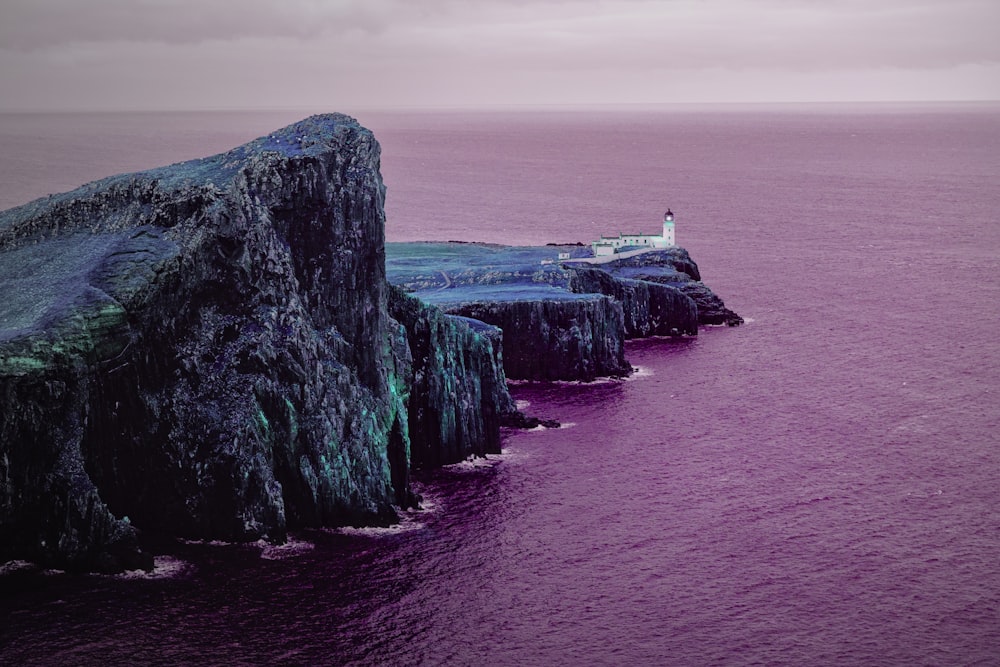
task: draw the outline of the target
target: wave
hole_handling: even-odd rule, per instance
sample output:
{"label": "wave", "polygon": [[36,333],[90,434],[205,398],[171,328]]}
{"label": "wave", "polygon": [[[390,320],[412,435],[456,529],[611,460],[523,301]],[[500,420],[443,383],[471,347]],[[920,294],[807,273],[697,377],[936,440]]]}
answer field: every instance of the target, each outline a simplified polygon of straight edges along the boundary
{"label": "wave", "polygon": [[415,520],[406,520],[405,518],[397,524],[381,527],[345,527],[322,529],[325,532],[360,537],[380,537],[403,534],[423,529],[425,525],[423,522]]}
{"label": "wave", "polygon": [[646,378],[651,377],[656,374],[651,368],[644,366],[633,366],[634,370],[631,375],[621,380],[623,382],[629,382]]}

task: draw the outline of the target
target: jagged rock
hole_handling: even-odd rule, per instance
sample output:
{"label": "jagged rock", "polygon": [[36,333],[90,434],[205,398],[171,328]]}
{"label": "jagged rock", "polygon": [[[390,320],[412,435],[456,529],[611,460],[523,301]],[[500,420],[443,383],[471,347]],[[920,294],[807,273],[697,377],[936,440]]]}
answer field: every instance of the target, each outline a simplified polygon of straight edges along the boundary
{"label": "jagged rock", "polygon": [[[547,380],[590,380],[602,375],[619,376],[631,373],[624,359],[624,339],[660,335],[697,335],[699,324],[736,323],[743,321],[701,282],[698,268],[684,248],[669,248],[594,266],[577,260],[593,257],[590,248],[581,246],[520,247],[470,243],[423,243],[390,243],[386,250],[389,281],[447,312],[484,320],[504,330],[504,370],[510,379]],[[614,305],[594,301],[600,296],[608,297]],[[565,253],[578,261],[561,261],[558,256]]]}
{"label": "jagged rock", "polygon": [[601,269],[577,265],[569,270],[571,274],[569,288],[576,293],[598,293],[612,297],[622,305],[625,335],[628,338],[638,338],[656,335],[697,335],[698,329],[699,311],[694,301],[675,288],[646,281],[617,278]]}
{"label": "jagged rock", "polygon": [[625,268],[658,267],[666,267],[686,275],[690,280],[701,281],[700,272],[696,263],[691,258],[687,250],[682,247],[676,246],[650,253],[646,253],[615,261],[604,267],[612,271]]}
{"label": "jagged rock", "polygon": [[624,321],[621,304],[608,297],[597,294],[573,299],[526,301],[483,301],[446,306],[446,311],[492,324],[503,331],[503,365],[508,378],[532,380],[590,380],[604,376],[626,376],[632,371],[624,356]]}
{"label": "jagged rock", "polygon": [[[428,369],[419,340],[409,341],[405,327],[389,317],[384,262],[384,189],[379,172],[379,147],[371,133],[344,115],[315,116],[219,156],[108,179],[0,213],[0,560],[20,558],[67,568],[112,570],[151,562],[136,546],[137,529],[195,538],[233,540],[282,539],[290,527],[395,522],[394,505],[414,502],[409,488],[410,438],[408,401],[454,414],[460,446],[471,451],[495,450],[500,419],[490,416],[473,426],[471,413],[492,399],[501,410],[509,403],[495,349],[424,310],[407,322],[412,331],[426,325],[435,331],[435,344],[472,346],[443,351],[449,360],[433,372],[469,371],[455,386],[467,386],[473,368],[494,373],[480,383],[480,404],[464,405],[465,396],[448,392],[421,397],[431,379],[417,380],[413,367]],[[450,458],[453,450],[435,454],[432,440],[421,436],[427,462]]]}
{"label": "jagged rock", "polygon": [[534,429],[540,426],[546,428],[558,428],[562,425],[559,421],[551,419],[547,419],[524,415],[523,413],[518,412],[505,417],[502,422],[503,426],[510,428],[523,429]]}
{"label": "jagged rock", "polygon": [[675,247],[660,251],[636,256],[604,265],[604,269],[620,279],[629,279],[664,285],[676,289],[688,297],[696,304],[698,324],[713,325],[725,324],[736,327],[744,322],[741,316],[726,307],[722,299],[701,281],[700,273],[697,264],[691,259],[687,249]]}
{"label": "jagged rock", "polygon": [[743,318],[725,306],[724,301],[702,282],[693,280],[677,281],[670,275],[639,274],[638,279],[645,282],[663,284],[675,289],[691,299],[697,307],[697,319],[699,324],[708,325],[720,325],[737,326],[743,324]]}
{"label": "jagged rock", "polygon": [[737,326],[743,324],[743,318],[725,306],[723,300],[704,284],[696,281],[676,285],[677,289],[689,297],[697,304],[699,324],[716,325],[725,324],[729,326]]}
{"label": "jagged rock", "polygon": [[[344,115],[315,116],[221,155],[101,181],[0,213],[0,560],[25,559],[60,568],[113,571],[152,563],[139,546],[150,533],[206,539],[280,541],[295,527],[394,522],[395,508],[417,501],[409,486],[410,465],[431,466],[498,451],[500,426],[558,425],[518,414],[506,390],[505,377],[545,380],[623,376],[633,371],[624,358],[624,338],[659,333],[694,333],[691,298],[736,318],[699,281],[698,268],[681,248],[644,256],[604,274],[559,266],[552,248],[495,248],[462,244],[479,264],[471,267],[444,247],[451,264],[412,272],[422,299],[434,297],[450,316],[391,289],[386,282],[383,199],[378,145],[371,133]],[[492,266],[491,252],[514,258],[511,266]],[[581,246],[568,249],[575,258],[590,252]]]}
{"label": "jagged rock", "polygon": [[428,467],[457,462],[470,457],[500,452],[500,425],[506,419],[519,414],[506,388],[501,351],[502,335],[500,330],[484,323],[448,315],[393,287],[389,294],[390,314],[405,327],[410,352],[413,360],[408,413],[412,463],[414,467]]}

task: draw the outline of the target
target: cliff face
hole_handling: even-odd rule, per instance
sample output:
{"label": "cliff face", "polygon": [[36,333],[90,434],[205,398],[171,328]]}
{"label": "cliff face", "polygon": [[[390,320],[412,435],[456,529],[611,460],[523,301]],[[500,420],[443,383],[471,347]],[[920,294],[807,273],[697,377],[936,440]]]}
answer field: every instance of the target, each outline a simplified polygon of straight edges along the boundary
{"label": "cliff face", "polygon": [[536,380],[590,379],[631,373],[622,345],[629,336],[695,334],[707,306],[723,318],[737,318],[699,281],[698,268],[680,248],[601,268],[561,265],[553,248],[507,248],[465,244],[399,244],[398,282],[449,314],[389,287],[386,281],[383,199],[378,146],[371,133],[344,115],[315,116],[219,156],[107,179],[0,214],[0,562],[19,557],[60,568],[110,570],[152,564],[139,547],[143,531],[201,539],[281,541],[292,527],[389,523],[397,519],[394,507],[413,504],[409,481],[411,466],[434,466],[500,450],[500,426],[538,423],[516,412],[504,376]]}
{"label": "cliff face", "polygon": [[632,371],[624,356],[624,321],[621,304],[607,297],[592,294],[589,298],[557,300],[513,301],[482,301],[447,307],[447,312],[464,316],[495,325],[503,330],[503,362],[506,375],[511,378],[534,380],[591,380],[603,376],[625,376]]}
{"label": "cliff face", "polygon": [[684,248],[675,247],[661,252],[645,254],[614,262],[606,267],[613,275],[647,283],[666,285],[682,293],[693,301],[697,308],[697,320],[699,324],[738,326],[744,321],[737,313],[726,307],[722,299],[701,281],[700,272],[697,265]]}
{"label": "cliff face", "polygon": [[500,452],[500,428],[503,418],[518,412],[506,388],[501,349],[502,331],[478,321],[447,315],[392,287],[389,298],[391,315],[404,326],[413,358],[408,418],[413,467],[430,467],[460,461],[470,456]]}
{"label": "cliff face", "polygon": [[699,324],[738,323],[742,321],[700,280],[700,270],[684,248],[674,247],[597,265],[579,261],[592,258],[590,247],[572,246],[517,247],[467,243],[397,243],[387,246],[387,266],[389,281],[448,312],[484,321],[503,329],[505,371],[508,378],[535,380],[591,380],[597,377],[626,375],[632,371],[624,355],[625,339],[655,336],[697,335]]}
{"label": "cliff face", "polygon": [[[432,404],[456,424],[444,452],[436,452],[422,412],[418,413],[420,457],[430,462],[450,461],[464,451],[495,451],[498,436],[491,416],[477,422],[470,414],[492,400],[503,410],[509,402],[494,348],[456,324],[451,329],[426,312],[406,312],[410,332],[436,327],[431,344],[422,333],[409,340],[406,329],[389,316],[384,264],[384,189],[379,172],[379,148],[371,133],[344,115],[314,117],[219,156],[98,182],[0,214],[0,560],[23,558],[61,567],[112,570],[150,560],[134,548],[136,528],[187,537],[230,540],[281,539],[289,527],[395,521],[394,504],[409,504],[410,431],[408,402]],[[458,345],[445,356],[494,375],[480,383],[481,400],[474,406],[463,403],[464,395],[433,387],[433,375],[457,366],[428,364],[436,345]]]}
{"label": "cliff face", "polygon": [[604,271],[596,268],[577,267],[570,270],[571,274],[569,286],[572,291],[580,293],[598,293],[610,296],[622,305],[624,331],[626,338],[638,338],[659,335],[697,335],[699,310],[694,301],[676,288],[645,281],[616,278]]}

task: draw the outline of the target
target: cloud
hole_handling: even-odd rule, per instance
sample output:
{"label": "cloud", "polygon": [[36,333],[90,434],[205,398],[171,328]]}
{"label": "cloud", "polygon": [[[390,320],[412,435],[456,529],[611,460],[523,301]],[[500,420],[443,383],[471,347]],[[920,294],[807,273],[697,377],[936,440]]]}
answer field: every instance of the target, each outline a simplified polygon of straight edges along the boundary
{"label": "cloud", "polygon": [[307,39],[328,33],[335,34],[358,30],[376,34],[398,17],[404,17],[414,12],[401,0],[244,0],[238,3],[213,0],[93,0],[86,2],[71,0],[5,0],[0,28],[0,49],[36,50],[76,43],[96,43],[121,41],[190,44],[216,40],[228,41],[251,37],[289,37]]}
{"label": "cloud", "polygon": [[[269,38],[327,42],[333,55],[379,55],[422,60],[459,58],[492,63],[548,67],[639,66],[648,67],[761,67],[798,69],[867,66],[937,66],[1000,61],[1000,44],[995,27],[1000,24],[1000,4],[994,0],[639,0],[499,0],[472,2],[453,0],[244,0],[238,4],[207,0],[5,0],[0,23],[0,50],[43,51],[74,45],[119,42],[189,45],[212,41],[234,42]],[[361,52],[338,48],[336,41],[352,33],[362,38],[350,42]]]}
{"label": "cloud", "polygon": [[[884,81],[902,72],[935,72],[927,81],[939,86],[950,69],[963,68],[969,82],[987,80],[971,72],[992,72],[1000,61],[1000,45],[995,26],[1000,25],[1000,2],[989,0],[579,0],[245,0],[239,4],[211,0],[4,0],[0,13],[0,84],[10,105],[53,104],[72,89],[74,102],[119,104],[133,94],[136,104],[218,105],[227,100],[240,107],[266,96],[265,107],[333,99],[379,104],[397,104],[499,100],[518,102],[600,99],[602,90],[615,99],[672,99],[668,86],[682,86],[701,97],[707,94],[695,77],[714,82],[740,78],[761,83],[785,81],[797,88],[812,75],[840,73],[830,79],[843,86],[853,73],[880,71],[863,81]],[[982,86],[974,96],[991,96],[998,86]],[[865,95],[878,86],[858,83]],[[903,77],[910,90],[919,77]]]}
{"label": "cloud", "polygon": [[490,20],[467,22],[460,31],[443,24],[425,26],[437,48],[450,47],[453,53],[464,52],[466,58],[499,60],[531,67],[634,67],[668,69],[728,67],[758,67],[799,70],[860,67],[924,67],[1000,61],[1000,45],[995,26],[1000,25],[1000,4],[993,1],[919,2],[884,0],[876,3],[835,0],[828,2],[781,0],[730,1],[718,0],[676,0],[668,3],[630,0],[609,3],[547,4],[543,9],[524,3],[493,4]]}

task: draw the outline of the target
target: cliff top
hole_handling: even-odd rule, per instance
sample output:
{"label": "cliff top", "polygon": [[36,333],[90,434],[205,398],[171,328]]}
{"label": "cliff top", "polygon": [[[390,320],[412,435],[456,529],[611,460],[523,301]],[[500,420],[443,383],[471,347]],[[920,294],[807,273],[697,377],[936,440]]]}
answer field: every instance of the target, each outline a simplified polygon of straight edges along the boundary
{"label": "cliff top", "polygon": [[[134,192],[142,187],[158,189],[161,196],[197,187],[211,191],[228,189],[236,176],[257,163],[276,158],[292,159],[306,157],[315,157],[335,151],[365,135],[373,140],[371,132],[349,116],[337,113],[312,116],[223,153],[138,172],[117,175],[91,182],[68,192],[49,195],[0,213],[0,247],[9,243],[13,237],[20,236],[26,231],[20,229],[33,220],[44,218],[51,222],[47,225],[31,225],[31,232],[60,232],[59,215],[71,215],[72,204],[115,190],[129,189]],[[113,216],[117,211],[106,209],[105,214]],[[131,202],[119,202],[124,206]]]}
{"label": "cliff top", "polygon": [[[573,292],[570,288],[572,271],[593,268],[586,264],[564,268],[558,259],[559,253],[569,253],[572,258],[592,257],[591,248],[584,246],[501,246],[492,244],[423,242],[419,243],[386,243],[386,268],[388,281],[408,290],[424,301],[441,306],[480,302],[543,301],[562,301],[599,298],[594,294]],[[619,267],[620,262],[600,266],[602,270],[616,274],[633,270],[647,275],[656,271],[667,281],[685,282],[692,278],[674,268],[674,261],[688,255],[683,249],[674,248],[651,253],[644,268]]]}
{"label": "cliff top", "polygon": [[305,161],[325,161],[350,176],[352,168],[360,172],[371,168],[357,163],[357,145],[369,146],[377,166],[378,150],[373,135],[353,118],[338,113],[313,116],[223,153],[135,173],[118,175],[95,181],[68,192],[44,197],[0,214],[0,374],[24,372],[39,368],[40,361],[64,357],[105,358],[121,350],[128,301],[153,281],[160,266],[179,253],[183,234],[167,230],[185,224],[189,237],[200,224],[225,224],[226,218],[240,214],[235,208],[217,216],[213,212],[226,208],[225,200],[264,199],[263,205],[288,206],[281,199],[282,188],[297,179],[295,165]]}

